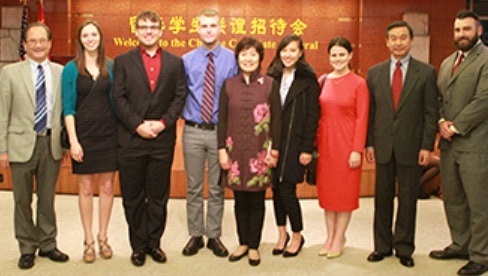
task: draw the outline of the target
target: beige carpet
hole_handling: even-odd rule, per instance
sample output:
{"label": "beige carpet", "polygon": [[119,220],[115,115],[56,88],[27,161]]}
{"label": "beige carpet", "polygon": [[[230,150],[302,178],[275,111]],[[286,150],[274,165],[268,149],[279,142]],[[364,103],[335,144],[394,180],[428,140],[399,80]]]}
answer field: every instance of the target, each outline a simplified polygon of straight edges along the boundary
{"label": "beige carpet", "polygon": [[[196,256],[184,257],[180,252],[188,239],[186,227],[185,200],[170,200],[167,228],[162,240],[163,248],[169,258],[167,264],[157,264],[149,258],[144,266],[139,268],[132,266],[129,259],[131,251],[128,244],[127,229],[120,197],[116,198],[109,233],[109,240],[114,250],[115,256],[110,260],[97,259],[93,264],[82,263],[82,230],[78,212],[76,196],[58,195],[56,201],[58,225],[58,238],[59,248],[70,255],[71,259],[68,263],[58,264],[43,258],[37,258],[35,267],[25,272],[16,268],[19,255],[13,232],[13,203],[11,191],[1,191],[0,196],[0,211],[2,226],[0,230],[0,275],[149,275],[264,275],[268,276],[277,275],[281,276],[296,275],[358,275],[363,276],[376,275],[381,276],[428,275],[456,275],[456,271],[463,265],[464,261],[436,261],[429,258],[427,253],[432,249],[441,249],[449,243],[449,235],[441,201],[436,198],[419,201],[415,259],[416,264],[414,268],[406,268],[400,265],[397,258],[391,257],[379,263],[370,263],[365,260],[372,249],[372,228],[373,198],[361,198],[360,209],[355,212],[347,235],[347,242],[343,257],[331,260],[316,255],[325,239],[325,231],[323,213],[316,200],[301,200],[306,228],[303,234],[306,241],[303,251],[296,258],[285,259],[280,256],[272,256],[271,253],[276,237],[271,200],[266,202],[266,216],[261,249],[261,264],[257,267],[250,267],[245,258],[236,263],[231,263],[225,258],[217,258],[206,248],[201,250]],[[225,204],[223,231],[222,239],[231,252],[237,247],[237,242],[233,212],[233,200],[227,200]]]}

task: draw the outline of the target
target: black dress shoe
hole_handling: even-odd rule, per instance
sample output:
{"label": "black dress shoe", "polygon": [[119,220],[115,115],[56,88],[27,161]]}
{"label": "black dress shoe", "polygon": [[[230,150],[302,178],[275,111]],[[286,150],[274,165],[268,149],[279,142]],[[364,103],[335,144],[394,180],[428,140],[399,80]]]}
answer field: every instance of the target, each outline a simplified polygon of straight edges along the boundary
{"label": "black dress shoe", "polygon": [[298,255],[298,254],[301,250],[305,242],[305,240],[303,236],[301,236],[301,242],[299,248],[294,252],[290,252],[286,250],[283,253],[283,257],[287,258],[290,257],[294,257]]}
{"label": "black dress shoe", "polygon": [[198,254],[199,249],[203,248],[204,246],[203,238],[200,236],[196,237],[191,237],[190,239],[184,248],[182,252],[183,255],[188,256],[195,255],[197,252]]}
{"label": "black dress shoe", "polygon": [[139,267],[143,265],[144,265],[146,258],[146,253],[142,250],[136,250],[132,252],[131,257],[131,261],[133,265]]}
{"label": "black dress shoe", "polygon": [[150,255],[152,259],[156,262],[161,263],[165,263],[167,260],[167,258],[164,252],[159,248],[150,248],[146,249],[146,254]]}
{"label": "black dress shoe", "polygon": [[414,261],[412,257],[410,256],[397,256],[399,259],[401,264],[406,267],[414,267]]}
{"label": "black dress shoe", "polygon": [[29,269],[33,267],[35,263],[34,262],[35,258],[35,254],[31,253],[33,254],[22,254],[18,262],[18,267],[21,269]]}
{"label": "black dress shoe", "polygon": [[283,254],[288,243],[290,239],[290,236],[287,232],[287,237],[283,248],[282,249],[278,249],[274,248],[272,251],[272,255],[279,255]]}
{"label": "black dress shoe", "polygon": [[211,249],[213,251],[214,255],[221,257],[225,257],[229,255],[228,251],[219,238],[209,238],[207,244],[207,248]]}
{"label": "black dress shoe", "polygon": [[458,270],[458,275],[480,275],[488,271],[488,265],[485,265],[481,264],[471,261],[470,260],[467,264]]}
{"label": "black dress shoe", "polygon": [[371,262],[376,262],[381,261],[386,257],[392,256],[392,251],[390,251],[386,253],[382,253],[375,251],[373,251],[367,258],[368,261]]}
{"label": "black dress shoe", "polygon": [[464,253],[456,252],[451,251],[447,249],[443,249],[445,250],[434,250],[429,253],[429,256],[434,259],[442,260],[455,259],[461,259],[465,260],[469,259],[469,255]]}
{"label": "black dress shoe", "polygon": [[66,254],[60,251],[59,249],[55,248],[55,249],[48,251],[44,251],[40,250],[39,252],[39,256],[42,257],[46,257],[53,261],[58,262],[66,262],[69,260],[69,256]]}
{"label": "black dress shoe", "polygon": [[250,259],[249,257],[249,264],[252,266],[258,266],[260,263],[260,258],[256,259]]}

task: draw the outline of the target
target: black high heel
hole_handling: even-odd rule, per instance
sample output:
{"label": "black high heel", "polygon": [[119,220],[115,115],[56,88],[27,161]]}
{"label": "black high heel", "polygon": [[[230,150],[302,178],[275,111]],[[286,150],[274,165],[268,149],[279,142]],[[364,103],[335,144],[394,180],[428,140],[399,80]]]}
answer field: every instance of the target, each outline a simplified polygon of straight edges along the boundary
{"label": "black high heel", "polygon": [[287,237],[283,248],[282,249],[278,249],[274,248],[272,251],[272,255],[279,255],[283,254],[287,245],[290,240],[290,235],[287,233],[286,232]]}
{"label": "black high heel", "polygon": [[303,235],[301,237],[301,242],[299,247],[296,252],[293,252],[293,253],[286,250],[283,253],[283,257],[294,257],[298,255],[298,254],[301,250],[305,242]]}

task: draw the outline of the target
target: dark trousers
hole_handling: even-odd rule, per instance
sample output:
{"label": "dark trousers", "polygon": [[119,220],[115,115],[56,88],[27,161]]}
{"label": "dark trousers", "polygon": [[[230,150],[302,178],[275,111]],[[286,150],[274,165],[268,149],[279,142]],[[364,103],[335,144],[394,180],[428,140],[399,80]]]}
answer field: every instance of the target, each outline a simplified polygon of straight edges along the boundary
{"label": "dark trousers", "polygon": [[[56,248],[56,239],[57,233],[56,218],[54,208],[55,189],[60,167],[60,160],[54,160],[51,153],[50,144],[50,136],[38,137],[36,143],[33,154],[30,160],[24,163],[10,163],[12,172],[13,194],[15,204],[14,213],[14,220],[15,236],[18,242],[21,254],[30,254],[35,253],[38,248],[44,251],[49,251]],[[34,187],[33,179],[36,179],[36,188],[35,192],[37,196],[36,217],[35,222],[32,207],[32,203]]]}
{"label": "dark trousers", "polygon": [[[415,236],[416,218],[418,187],[421,175],[421,167],[417,165],[407,166],[398,164],[393,157],[388,163],[382,164],[376,164],[375,210],[374,213],[374,237],[375,251],[382,253],[388,253],[394,248],[397,256],[411,256],[415,248],[414,241]],[[393,221],[395,190],[395,178],[398,182],[398,208],[396,216],[395,226],[393,232]]]}
{"label": "dark trousers", "polygon": [[303,223],[301,209],[296,193],[296,183],[284,182],[278,182],[273,188],[273,201],[276,223],[279,226],[286,226],[286,218],[288,217],[290,221],[292,232],[299,232],[303,230]]}
{"label": "dark trousers", "polygon": [[160,154],[154,155],[154,152],[146,153],[142,150],[130,149],[132,150],[119,150],[118,158],[118,162],[121,192],[126,219],[129,227],[129,237],[131,246],[133,250],[142,250],[146,248],[160,248],[160,241],[165,229],[167,214],[167,204],[169,196],[171,167],[173,158],[173,152],[171,151],[163,155]]}
{"label": "dark trousers", "polygon": [[240,245],[246,245],[252,249],[258,249],[261,239],[262,230],[264,221],[265,205],[265,190],[262,191],[253,192],[239,191],[234,191],[234,195],[235,203],[234,208]]}

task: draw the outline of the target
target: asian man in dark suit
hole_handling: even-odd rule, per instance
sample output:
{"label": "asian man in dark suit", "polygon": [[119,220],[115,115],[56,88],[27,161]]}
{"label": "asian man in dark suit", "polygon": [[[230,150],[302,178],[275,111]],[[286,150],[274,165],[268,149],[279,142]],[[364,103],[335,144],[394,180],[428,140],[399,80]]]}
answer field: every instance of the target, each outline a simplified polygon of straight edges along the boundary
{"label": "asian man in dark suit", "polygon": [[[57,262],[66,262],[70,258],[58,249],[56,239],[57,233],[56,218],[54,208],[55,189],[62,156],[62,151],[60,142],[61,120],[61,103],[60,80],[63,67],[59,64],[51,62],[47,58],[51,48],[52,36],[50,29],[44,24],[38,22],[29,24],[23,35],[23,42],[27,55],[27,60],[5,66],[0,73],[0,165],[4,168],[10,167],[12,171],[13,194],[15,203],[14,219],[15,235],[19,245],[21,256],[18,262],[18,267],[22,269],[31,269],[35,263],[35,253],[39,248],[39,256],[48,258]],[[37,210],[34,218],[32,207],[33,191],[37,196]],[[34,190],[34,178],[37,183]]]}
{"label": "asian man in dark suit", "polygon": [[[413,30],[405,21],[395,21],[388,26],[386,32],[386,44],[390,51],[391,55],[390,59],[372,67],[368,72],[367,81],[371,97],[369,126],[366,153],[367,162],[376,163],[375,209],[374,216],[374,251],[367,257],[368,261],[373,262],[381,261],[384,257],[391,256],[394,250],[402,265],[409,267],[414,267],[414,261],[412,257],[415,247],[414,243],[418,188],[421,176],[421,166],[427,165],[434,146],[438,116],[438,90],[435,71],[433,67],[411,57],[410,50],[413,43]],[[392,224],[396,183],[398,183],[398,208],[394,229]]]}
{"label": "asian man in dark suit", "polygon": [[454,43],[457,50],[443,61],[440,69],[438,83],[441,90],[439,130],[442,137],[440,142],[441,156],[441,175],[444,205],[452,240],[450,245],[442,250],[435,250],[430,253],[430,257],[436,259],[469,259],[469,262],[458,270],[458,275],[481,275],[488,270],[488,138],[488,49],[481,41],[482,28],[479,17],[473,11],[459,11],[454,22]]}
{"label": "asian man in dark suit", "polygon": [[128,223],[130,244],[132,248],[131,262],[136,266],[142,266],[145,262],[146,254],[150,255],[155,262],[166,263],[166,256],[159,243],[165,228],[167,213],[166,209],[170,188],[170,177],[176,137],[176,122],[181,113],[186,98],[186,85],[183,64],[180,58],[173,55],[159,47],[159,41],[163,33],[161,18],[154,11],[144,11],[136,17],[136,35],[139,40],[139,47],[117,57],[114,63],[114,101],[119,122],[118,131],[118,162],[121,190],[126,219]]}

